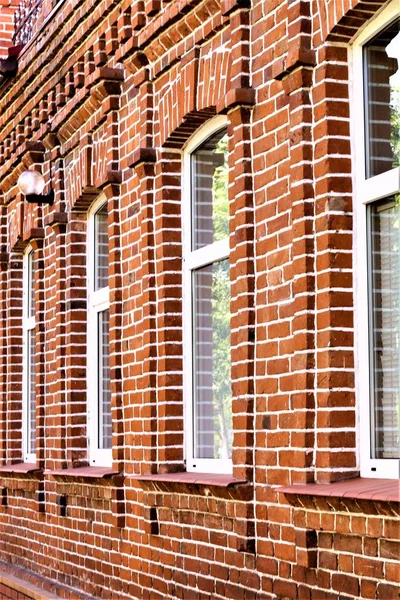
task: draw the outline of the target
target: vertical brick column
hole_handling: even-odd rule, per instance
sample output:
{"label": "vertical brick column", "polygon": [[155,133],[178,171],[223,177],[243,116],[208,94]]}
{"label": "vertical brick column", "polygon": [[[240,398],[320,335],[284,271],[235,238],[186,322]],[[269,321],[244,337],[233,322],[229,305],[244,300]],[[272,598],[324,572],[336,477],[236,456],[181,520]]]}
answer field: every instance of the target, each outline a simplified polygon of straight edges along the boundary
{"label": "vertical brick column", "polygon": [[182,377],[182,254],[181,221],[181,154],[167,150],[160,152],[156,166],[155,227],[155,253],[157,307],[157,346],[158,350],[157,367],[157,388],[158,392],[157,411],[158,434],[157,445],[159,471],[182,469],[183,451]]}
{"label": "vertical brick column", "polygon": [[290,219],[291,225],[290,266],[285,270],[291,283],[291,304],[278,308],[278,317],[291,316],[290,327],[290,341],[287,348],[290,356],[286,362],[287,374],[282,372],[281,389],[289,394],[289,412],[281,415],[277,424],[280,430],[286,430],[288,448],[280,451],[279,464],[283,468],[281,482],[290,481],[294,483],[313,482],[314,456],[315,396],[314,392],[315,340],[314,211],[312,121],[312,108],[311,93],[315,55],[311,48],[311,19],[309,3],[302,0],[293,0],[288,7],[288,50],[282,72],[276,75],[278,79],[283,78],[283,88],[289,99],[289,159]]}
{"label": "vertical brick column", "polygon": [[113,425],[112,447],[114,463],[118,469],[123,469],[124,449],[124,423],[122,401],[122,306],[121,247],[120,200],[120,190],[118,185],[108,184],[102,189],[107,198],[109,243],[109,283],[110,305],[110,373],[111,395],[111,417]]}
{"label": "vertical brick column", "polygon": [[68,446],[67,450],[68,466],[79,466],[87,462],[87,319],[87,213],[71,211],[68,216],[68,223],[55,223],[54,230],[57,241],[57,246],[62,244],[64,239],[68,252],[65,257],[65,280],[63,280],[63,273],[59,273],[60,285],[65,285],[66,290],[65,303],[65,319],[66,323],[65,340],[65,371],[66,379],[65,394],[67,407],[66,420]]}
{"label": "vertical brick column", "polygon": [[[315,343],[314,268],[314,208],[312,150],[312,117],[310,91],[312,79],[312,68],[301,67],[288,77],[284,85],[289,95],[290,133],[290,170],[289,175],[291,202],[291,220],[292,228],[290,277],[292,281],[291,332],[291,344],[288,370],[289,374],[283,387],[290,392],[289,408],[290,412],[279,419],[279,427],[289,432],[289,448],[281,452],[280,464],[290,471],[290,481],[296,483],[313,481],[313,462],[315,411],[314,383]],[[278,310],[283,313],[287,310],[283,307]]]}
{"label": "vertical brick column", "polygon": [[[123,273],[123,295],[124,317],[123,322],[125,342],[123,349],[123,374],[130,373],[129,379],[123,376],[124,396],[125,445],[128,438],[128,447],[125,454],[126,468],[136,473],[157,473],[157,436],[158,422],[156,385],[157,359],[157,312],[155,274],[155,238],[154,234],[155,170],[156,151],[153,146],[153,85],[148,80],[148,71],[143,67],[134,76],[135,93],[137,90],[136,119],[129,122],[133,124],[130,130],[125,124],[123,131],[123,140],[126,145],[126,151],[131,152],[124,161],[133,169],[133,175],[121,189],[121,194],[129,198],[129,203],[123,206],[121,228],[122,244],[128,244],[135,251],[122,255]],[[140,8],[138,2],[135,10]]]}
{"label": "vertical brick column", "polygon": [[[65,364],[66,350],[66,340],[65,336],[66,328],[66,241],[64,228],[56,226],[53,231],[46,230],[45,265],[44,280],[46,284],[46,308],[45,312],[47,353],[46,360],[46,432],[47,468],[54,469],[66,467],[67,457],[66,452],[67,446],[66,413],[67,409]],[[74,352],[77,347],[73,347],[69,350]]]}
{"label": "vertical brick column", "polygon": [[326,45],[319,50],[313,93],[313,109],[315,152],[316,239],[316,301],[317,335],[316,370],[317,413],[316,480],[321,483],[354,476],[356,471],[355,434],[355,419],[353,307],[352,238],[352,193],[349,116],[347,47]]}
{"label": "vertical brick column", "polygon": [[229,191],[230,211],[231,309],[231,341],[233,406],[233,429],[234,433],[233,450],[234,475],[239,478],[253,479],[254,417],[254,343],[255,337],[254,328],[255,314],[254,301],[254,202],[252,177],[251,132],[251,109],[247,107],[236,107],[228,113],[229,123]]}
{"label": "vertical brick column", "polygon": [[[141,248],[142,290],[141,300],[142,304],[142,319],[141,324],[145,333],[145,337],[142,345],[141,356],[143,371],[140,381],[140,388],[142,392],[142,415],[144,426],[141,443],[143,450],[144,471],[157,472],[157,438],[158,418],[162,418],[157,411],[156,375],[157,371],[157,299],[155,279],[155,249],[154,226],[154,188],[155,164],[147,157],[145,161],[136,166],[136,171],[140,181],[140,228]],[[160,402],[163,397],[160,391]]]}

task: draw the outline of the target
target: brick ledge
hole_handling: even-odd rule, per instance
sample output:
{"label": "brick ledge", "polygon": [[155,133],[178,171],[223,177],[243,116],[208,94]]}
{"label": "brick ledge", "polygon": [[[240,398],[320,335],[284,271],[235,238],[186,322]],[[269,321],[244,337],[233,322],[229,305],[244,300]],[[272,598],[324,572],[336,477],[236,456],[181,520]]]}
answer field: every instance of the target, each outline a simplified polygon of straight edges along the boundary
{"label": "brick ledge", "polygon": [[214,486],[226,488],[249,483],[244,479],[237,479],[230,475],[222,474],[197,473],[187,472],[175,472],[177,473],[151,474],[138,476],[134,475],[133,478],[141,482],[160,483],[179,483]]}
{"label": "brick ledge", "polygon": [[400,502],[400,484],[399,480],[389,479],[357,478],[344,481],[327,484],[307,484],[303,485],[299,484],[285,486],[277,488],[278,492],[291,495],[324,496],[329,497],[372,500],[377,501],[396,502]]}
{"label": "brick ledge", "polygon": [[57,477],[78,478],[78,477],[83,478],[97,479],[108,478],[120,475],[120,472],[113,469],[109,467],[95,467],[88,466],[84,467],[70,468],[54,470],[49,470],[45,471],[45,475],[49,475]]}
{"label": "brick ledge", "polygon": [[0,466],[0,473],[16,473],[27,474],[37,472],[42,470],[34,463],[16,463],[14,464],[6,464]]}
{"label": "brick ledge", "polygon": [[13,575],[6,573],[0,569],[0,583],[10,588],[18,593],[21,593],[30,598],[34,600],[53,600],[60,597],[60,596],[50,593],[34,584],[29,582],[23,581],[19,579]]}

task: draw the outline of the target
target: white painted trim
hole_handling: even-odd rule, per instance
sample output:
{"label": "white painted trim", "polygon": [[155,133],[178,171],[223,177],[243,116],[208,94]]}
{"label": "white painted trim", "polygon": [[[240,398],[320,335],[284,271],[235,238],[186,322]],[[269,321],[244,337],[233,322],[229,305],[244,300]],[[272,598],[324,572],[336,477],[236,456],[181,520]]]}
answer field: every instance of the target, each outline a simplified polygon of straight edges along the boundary
{"label": "white painted trim", "polygon": [[87,279],[88,299],[87,322],[87,419],[89,451],[89,464],[99,466],[112,466],[112,449],[99,449],[98,425],[99,413],[99,385],[98,362],[99,343],[98,316],[100,312],[109,309],[110,305],[108,286],[95,291],[94,271],[95,251],[95,215],[108,201],[103,193],[94,203],[88,212],[87,229]]}
{"label": "white painted trim", "polygon": [[185,257],[186,268],[192,270],[197,269],[229,257],[229,239],[228,237],[222,240],[190,252]]}
{"label": "white painted trim", "polygon": [[184,418],[186,471],[191,472],[199,472],[225,474],[232,474],[232,461],[227,459],[195,459],[193,455],[194,402],[193,385],[193,332],[192,328],[193,316],[193,297],[192,280],[194,270],[221,260],[229,258],[229,237],[194,251],[191,246],[192,234],[192,192],[191,169],[191,154],[208,139],[219,131],[227,127],[227,118],[223,116],[217,116],[209,121],[192,136],[184,148],[182,164],[182,218],[183,252],[183,345],[184,351],[183,364]]}
{"label": "white painted trim", "polygon": [[369,296],[368,271],[367,207],[369,203],[399,192],[400,186],[400,167],[374,177],[366,178],[365,158],[366,152],[363,46],[400,15],[400,0],[393,0],[360,34],[353,43],[351,56],[353,78],[351,88],[351,130],[353,163],[354,215],[354,260],[355,346],[356,391],[359,431],[358,440],[360,452],[361,477],[398,479],[400,472],[400,459],[371,459],[371,414],[369,313],[368,300]]}
{"label": "white painted trim", "polygon": [[[194,134],[190,138],[186,143],[183,148],[184,154],[184,160],[192,153],[204,142],[214,134],[223,129],[227,127],[228,121],[226,116],[220,115],[213,118],[208,121]],[[190,171],[189,174],[190,177]]]}
{"label": "white painted trim", "polygon": [[34,253],[32,247],[28,246],[23,257],[23,320],[22,324],[23,340],[23,378],[22,392],[23,396],[22,403],[22,453],[24,462],[32,463],[36,463],[36,453],[29,452],[30,430],[30,383],[29,379],[30,369],[30,363],[28,341],[29,332],[34,334],[36,326],[35,315],[29,316],[29,303],[30,299],[29,292],[31,288],[32,267],[31,263]]}

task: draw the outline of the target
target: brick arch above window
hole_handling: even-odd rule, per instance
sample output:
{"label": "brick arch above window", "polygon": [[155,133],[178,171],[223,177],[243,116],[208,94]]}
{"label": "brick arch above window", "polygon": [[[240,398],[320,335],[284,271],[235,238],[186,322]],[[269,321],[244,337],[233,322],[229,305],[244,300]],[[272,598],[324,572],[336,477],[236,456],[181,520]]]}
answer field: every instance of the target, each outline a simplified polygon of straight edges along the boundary
{"label": "brick arch above window", "polygon": [[217,114],[224,114],[237,105],[253,105],[255,96],[254,91],[249,85],[246,72],[248,64],[240,65],[244,72],[241,80],[235,77],[235,50],[232,46],[231,33],[238,30],[245,41],[246,24],[233,20],[229,29],[223,31],[199,48],[195,47],[185,55],[179,63],[157,80],[154,86],[154,97],[158,112],[160,128],[160,141],[162,146],[181,148],[185,143],[204,123]]}
{"label": "brick arch above window", "polygon": [[387,2],[387,0],[377,0],[372,3],[364,0],[351,0],[345,3],[341,0],[317,0],[314,11],[314,16],[319,22],[316,28],[320,30],[322,41],[327,40],[348,43],[370,19],[374,17],[377,13]]}

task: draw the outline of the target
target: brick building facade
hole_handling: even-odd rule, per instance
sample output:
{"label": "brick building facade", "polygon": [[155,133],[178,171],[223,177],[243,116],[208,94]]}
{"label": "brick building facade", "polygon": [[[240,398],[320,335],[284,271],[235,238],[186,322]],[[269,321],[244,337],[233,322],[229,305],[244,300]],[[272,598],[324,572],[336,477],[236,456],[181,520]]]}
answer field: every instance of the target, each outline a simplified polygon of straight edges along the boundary
{"label": "brick building facade", "polygon": [[[77,597],[78,592],[101,598],[302,598],[306,599],[371,598],[394,600],[400,592],[399,545],[399,444],[397,403],[399,396],[399,253],[400,85],[398,77],[400,1],[394,0],[43,0],[29,33],[6,42],[15,2],[0,0],[0,56],[18,55],[18,69],[0,76],[0,567],[47,588],[55,580],[64,597]],[[52,205],[27,202],[16,182],[25,170],[39,170],[56,196]]]}

